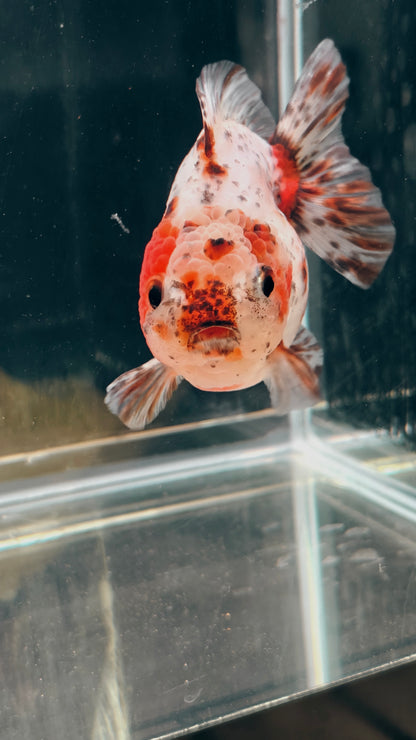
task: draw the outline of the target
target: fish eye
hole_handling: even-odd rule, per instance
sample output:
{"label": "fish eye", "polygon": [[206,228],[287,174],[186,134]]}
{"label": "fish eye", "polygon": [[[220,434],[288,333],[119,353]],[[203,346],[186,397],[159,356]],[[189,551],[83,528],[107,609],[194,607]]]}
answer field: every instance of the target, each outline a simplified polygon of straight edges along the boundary
{"label": "fish eye", "polygon": [[155,310],[160,304],[162,300],[162,286],[161,281],[157,280],[152,283],[149,289],[148,293],[148,297],[150,305]]}
{"label": "fish eye", "polygon": [[268,298],[274,290],[274,282],[271,270],[267,267],[263,267],[261,276],[260,281],[261,279],[261,288],[264,295]]}

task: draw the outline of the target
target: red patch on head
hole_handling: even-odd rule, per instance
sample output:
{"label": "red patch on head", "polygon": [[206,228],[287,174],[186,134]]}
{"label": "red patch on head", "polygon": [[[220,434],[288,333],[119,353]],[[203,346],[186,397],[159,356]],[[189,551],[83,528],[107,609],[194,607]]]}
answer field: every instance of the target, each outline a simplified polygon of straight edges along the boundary
{"label": "red patch on head", "polygon": [[168,335],[168,330],[167,325],[161,322],[157,322],[153,327],[153,330],[159,335],[161,339],[166,339]]}
{"label": "red patch on head", "polygon": [[207,280],[206,287],[202,289],[189,290],[187,293],[187,303],[182,306],[182,316],[178,323],[178,329],[184,341],[187,345],[189,336],[200,328],[220,323],[224,326],[236,327],[236,314],[235,301],[231,289],[219,280],[215,278],[210,280]]}
{"label": "red patch on head", "polygon": [[195,271],[190,271],[183,275],[182,280],[183,283],[187,289],[192,289],[192,286],[197,282],[198,278],[198,273]]}
{"label": "red patch on head", "polygon": [[256,257],[260,265],[270,266],[272,276],[274,283],[274,288],[273,292],[278,298],[280,302],[280,311],[281,315],[287,314],[289,306],[289,301],[292,282],[292,266],[289,262],[279,263],[278,246],[275,236],[271,232],[270,227],[266,224],[255,222],[247,218],[244,228],[244,236],[250,241],[253,253]]}
{"label": "red patch on head", "polygon": [[229,361],[242,359],[242,352],[240,348],[241,347],[235,347],[231,353],[227,355],[227,360]]}
{"label": "red patch on head", "polygon": [[139,293],[140,291],[139,308],[140,318],[142,325],[146,314],[150,307],[148,296],[148,288],[153,277],[163,278],[171,255],[176,245],[176,240],[179,230],[177,227],[173,226],[169,219],[164,218],[153,232],[152,237],[146,247],[140,277]]}
{"label": "red patch on head", "polygon": [[206,243],[204,247],[204,252],[207,257],[213,261],[220,259],[227,254],[232,251],[234,247],[234,243],[223,238],[218,238],[216,239],[209,239]]}
{"label": "red patch on head", "polygon": [[280,316],[287,316],[289,308],[289,303],[292,281],[292,265],[289,264],[287,268],[279,268],[274,274],[275,289],[279,295],[280,303]]}
{"label": "red patch on head", "polygon": [[264,224],[247,219],[244,230],[244,236],[251,242],[251,249],[260,264],[269,264],[271,260],[271,256],[275,255],[276,251],[276,239],[270,230],[270,227],[266,224]]}
{"label": "red patch on head", "polygon": [[276,194],[275,199],[280,210],[289,218],[295,207],[299,188],[300,175],[294,158],[286,147],[279,143],[271,146],[277,168],[282,172],[282,176],[276,184]]}

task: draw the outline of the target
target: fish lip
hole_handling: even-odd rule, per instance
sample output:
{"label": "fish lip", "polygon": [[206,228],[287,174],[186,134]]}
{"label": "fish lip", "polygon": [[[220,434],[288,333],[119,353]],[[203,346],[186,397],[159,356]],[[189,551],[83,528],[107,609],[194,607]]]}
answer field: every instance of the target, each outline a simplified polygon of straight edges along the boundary
{"label": "fish lip", "polygon": [[240,333],[233,323],[229,322],[219,321],[217,322],[214,321],[210,322],[205,322],[199,326],[196,330],[191,333],[188,340],[188,347],[191,348],[203,347],[207,349],[215,348],[221,351],[232,351],[239,342],[241,337]]}

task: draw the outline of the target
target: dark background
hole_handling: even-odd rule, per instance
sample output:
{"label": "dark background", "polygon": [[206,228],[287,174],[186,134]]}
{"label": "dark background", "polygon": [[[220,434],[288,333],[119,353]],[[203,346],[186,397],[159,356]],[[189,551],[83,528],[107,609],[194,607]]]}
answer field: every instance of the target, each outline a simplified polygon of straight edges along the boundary
{"label": "dark background", "polygon": [[[274,2],[221,2],[115,0],[17,0],[12,3],[0,0],[0,316],[0,448],[9,452],[122,430],[102,405],[104,387],[117,375],[151,357],[140,332],[137,313],[137,287],[142,251],[161,215],[175,172],[200,130],[200,114],[193,87],[203,64],[225,57],[246,65],[276,114],[275,79],[271,70],[276,51]],[[344,132],[354,154],[370,166],[397,227],[396,251],[376,285],[367,292],[359,291],[323,265],[311,290],[312,318],[325,350],[324,392],[334,414],[357,423],[391,429],[392,433],[414,440],[416,343],[415,292],[416,167],[415,56],[416,7],[413,0],[352,0],[319,0],[304,13],[307,52],[320,38],[331,36],[339,47],[352,79],[351,97],[344,120]],[[185,383],[163,418],[168,422],[268,405],[264,389],[235,394],[200,394]],[[130,232],[126,234],[110,215],[117,213]]]}

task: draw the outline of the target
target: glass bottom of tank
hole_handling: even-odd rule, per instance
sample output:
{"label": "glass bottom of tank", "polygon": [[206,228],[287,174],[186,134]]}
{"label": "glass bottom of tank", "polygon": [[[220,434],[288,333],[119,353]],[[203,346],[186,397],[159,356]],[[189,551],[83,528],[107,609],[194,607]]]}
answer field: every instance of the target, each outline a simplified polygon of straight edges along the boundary
{"label": "glass bottom of tank", "polygon": [[1,469],[15,472],[16,482],[0,487],[0,546],[1,740],[167,738],[279,703],[293,697],[407,660],[416,655],[416,469],[414,456],[376,432],[358,432],[329,422],[324,413],[314,415],[311,427],[294,416],[291,433],[286,423],[265,412],[180,428],[115,438],[4,459]]}

